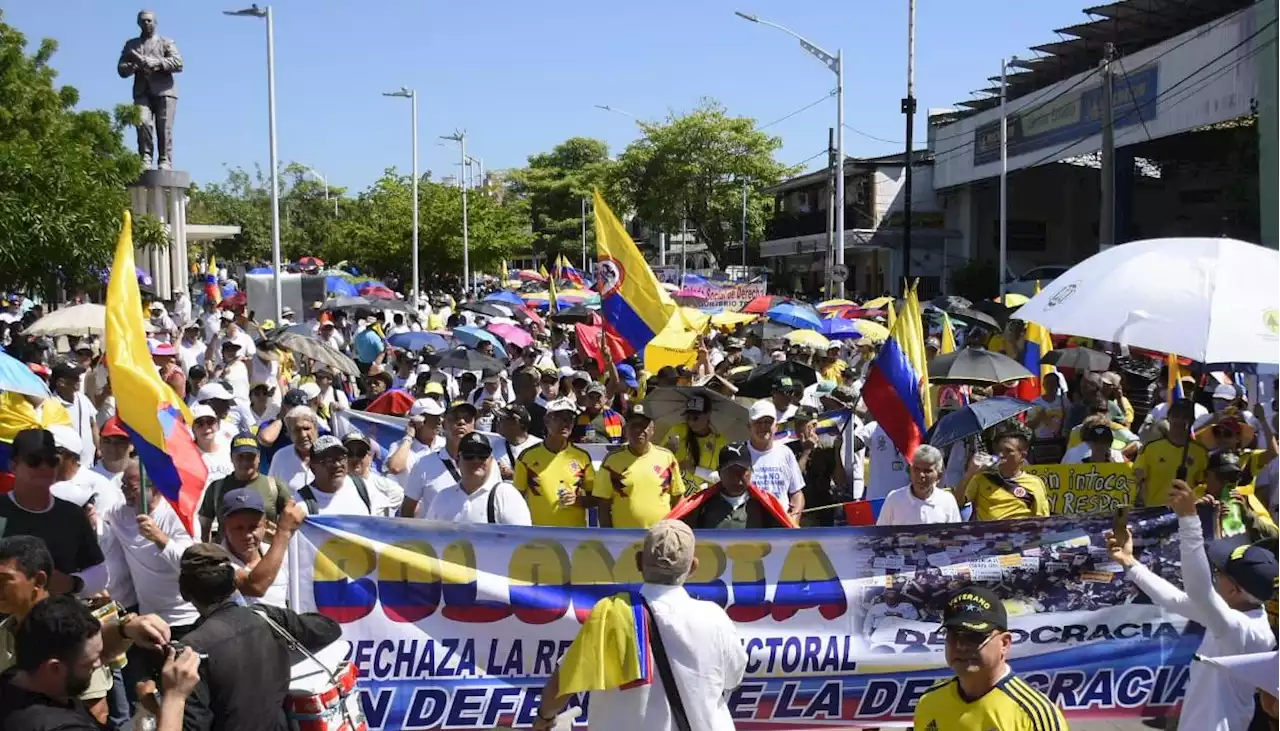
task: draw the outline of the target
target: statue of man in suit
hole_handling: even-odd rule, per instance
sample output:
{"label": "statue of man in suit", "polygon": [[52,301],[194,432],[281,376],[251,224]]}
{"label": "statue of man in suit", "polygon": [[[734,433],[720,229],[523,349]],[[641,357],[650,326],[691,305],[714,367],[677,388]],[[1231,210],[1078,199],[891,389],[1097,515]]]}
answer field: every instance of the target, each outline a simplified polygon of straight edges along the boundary
{"label": "statue of man in suit", "polygon": [[158,168],[170,169],[172,161],[172,133],[177,103],[177,90],[173,75],[183,70],[183,61],[174,42],[156,34],[155,12],[145,10],[138,13],[137,22],[141,32],[139,37],[128,40],[125,44],[118,63],[118,73],[123,79],[133,75],[133,100],[141,114],[141,123],[137,128],[138,151],[147,168],[152,168],[156,136],[159,140]]}

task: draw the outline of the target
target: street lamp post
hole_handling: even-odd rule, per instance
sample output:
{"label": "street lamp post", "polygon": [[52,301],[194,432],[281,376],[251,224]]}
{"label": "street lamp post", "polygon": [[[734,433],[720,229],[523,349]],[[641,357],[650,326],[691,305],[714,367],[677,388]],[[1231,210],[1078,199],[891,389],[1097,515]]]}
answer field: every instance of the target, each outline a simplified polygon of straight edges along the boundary
{"label": "street lamp post", "polygon": [[469,264],[468,198],[467,189],[465,183],[465,170],[468,158],[466,151],[466,133],[462,131],[456,131],[451,135],[440,136],[443,139],[458,142],[460,146],[461,173],[463,177],[463,183],[460,187],[461,191],[463,248],[463,284],[464,292],[471,292],[471,280]]}
{"label": "street lamp post", "polygon": [[408,98],[411,104],[412,192],[412,245],[413,309],[416,313],[420,306],[419,234],[419,181],[418,158],[418,119],[416,91],[403,86],[399,91],[383,93],[383,96],[392,97]]}
{"label": "street lamp post", "polygon": [[[321,180],[325,188],[325,199],[327,203],[330,199],[330,187],[327,180],[327,177],[309,165],[301,164],[302,168],[307,172],[311,173],[315,177]],[[338,200],[336,196],[333,199],[335,219],[338,215]]]}
{"label": "street lamp post", "polygon": [[248,8],[235,11],[223,11],[226,16],[265,18],[266,24],[266,47],[267,58],[269,135],[271,183],[273,284],[276,322],[282,321],[282,306],[280,225],[279,202],[279,174],[276,133],[274,57],[274,32],[272,7],[259,8],[256,4]]}
{"label": "street lamp post", "polygon": [[[757,16],[739,11],[735,11],[735,15],[751,22],[772,27],[788,34],[797,39],[804,50],[827,66],[837,77],[836,95],[837,99],[836,143],[837,147],[836,206],[836,227],[837,231],[836,264],[842,268],[845,263],[845,203],[844,146],[843,61],[842,50],[838,48],[834,56],[790,29]],[[845,277],[840,279],[835,297],[845,297]]]}

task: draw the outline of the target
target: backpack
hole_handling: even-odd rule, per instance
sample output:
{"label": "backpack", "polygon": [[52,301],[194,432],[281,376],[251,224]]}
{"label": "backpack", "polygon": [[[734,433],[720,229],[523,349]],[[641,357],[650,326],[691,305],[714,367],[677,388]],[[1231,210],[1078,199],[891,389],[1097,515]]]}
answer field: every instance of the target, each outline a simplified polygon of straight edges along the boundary
{"label": "backpack", "polygon": [[[318,505],[315,494],[310,484],[299,489],[299,494],[307,508],[308,514],[313,516],[317,515]],[[369,512],[372,515],[371,501],[366,483],[361,476],[352,474],[350,477],[355,485],[356,491]],[[492,498],[490,510],[492,515]]]}

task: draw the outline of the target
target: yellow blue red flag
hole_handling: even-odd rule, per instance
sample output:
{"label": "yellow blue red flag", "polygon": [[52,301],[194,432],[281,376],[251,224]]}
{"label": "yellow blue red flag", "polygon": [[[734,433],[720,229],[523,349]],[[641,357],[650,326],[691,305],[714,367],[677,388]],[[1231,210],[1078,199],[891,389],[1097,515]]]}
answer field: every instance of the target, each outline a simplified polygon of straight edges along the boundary
{"label": "yellow blue red flag", "polygon": [[[1052,365],[1044,361],[1045,357],[1053,348],[1050,332],[1036,322],[1026,322],[1024,345],[1021,362],[1035,377],[1020,381],[1015,390],[1017,397],[1030,402],[1040,398],[1042,391],[1041,385],[1043,377],[1054,370]],[[1036,294],[1040,293],[1040,282],[1036,281]]]}
{"label": "yellow blue red flag", "polygon": [[607,328],[622,339],[632,352],[642,352],[647,344],[662,331],[677,309],[640,253],[630,235],[597,190],[594,194],[594,216],[598,251],[597,282],[601,298],[601,312]]}
{"label": "yellow blue red flag", "polygon": [[924,360],[923,334],[918,327],[919,320],[910,316],[911,307],[908,303],[903,312],[895,318],[888,337],[872,364],[862,390],[864,400],[875,419],[888,434],[900,453],[910,460],[923,440],[928,428],[926,398],[928,381]]}
{"label": "yellow blue red flag", "polygon": [[624,593],[602,599],[596,604],[561,662],[560,693],[565,694],[626,688],[651,682],[652,658],[648,635],[651,628],[642,604],[634,602]]}
{"label": "yellow blue red flag", "polygon": [[143,328],[141,298],[136,277],[130,213],[125,214],[107,289],[105,335],[108,372],[120,419],[134,446],[148,478],[154,486],[169,502],[192,535],[196,535],[193,522],[208,472],[188,426],[194,421],[184,402],[160,377],[150,355]]}

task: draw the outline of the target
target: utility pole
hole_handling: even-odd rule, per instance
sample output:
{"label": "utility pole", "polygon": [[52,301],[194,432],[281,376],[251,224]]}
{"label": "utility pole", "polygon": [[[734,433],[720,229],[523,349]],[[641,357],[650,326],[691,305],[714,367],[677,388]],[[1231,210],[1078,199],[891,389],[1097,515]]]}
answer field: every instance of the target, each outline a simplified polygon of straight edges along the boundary
{"label": "utility pole", "polygon": [[834,137],[835,132],[834,128],[829,128],[828,151],[827,214],[827,237],[825,261],[824,288],[825,298],[829,299],[837,296],[832,294],[835,281],[834,272],[834,254],[837,245],[836,238],[836,197],[835,185],[837,178],[837,155]]}
{"label": "utility pole", "polygon": [[908,0],[907,92],[902,102],[902,111],[906,119],[904,173],[904,205],[902,259],[902,278],[904,282],[910,282],[912,233],[913,164],[914,120],[916,109],[916,100],[914,96],[915,24],[915,0]]}
{"label": "utility pole", "polygon": [[1101,205],[1099,225],[1099,249],[1103,250],[1115,244],[1115,158],[1113,96],[1113,82],[1111,66],[1115,52],[1114,44],[1107,42],[1104,47],[1104,57],[1101,63],[1102,92],[1101,163],[1100,179],[1101,193]]}
{"label": "utility pole", "polygon": [[1008,124],[1006,107],[1007,103],[1007,62],[1002,59],[1000,81],[1000,125],[999,134],[1000,156],[999,193],[999,262],[998,289],[1001,304],[1003,305],[1007,287],[1007,174],[1008,169],[1007,158],[1007,136]]}
{"label": "utility pole", "polygon": [[587,267],[587,221],[586,216],[587,210],[587,201],[584,196],[581,200],[581,260],[582,272],[586,273]]}
{"label": "utility pole", "polygon": [[680,279],[678,286],[683,289],[684,284],[684,280],[687,270],[687,248],[688,244],[687,217],[687,207],[686,212],[681,222],[681,239],[680,262]]}

